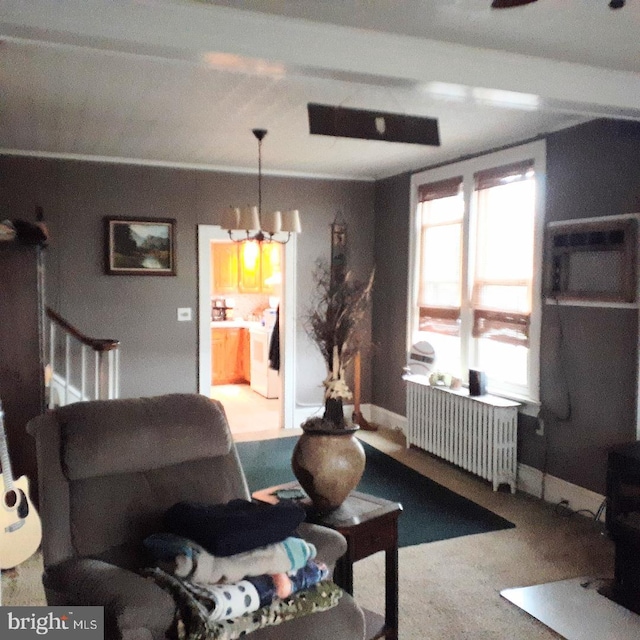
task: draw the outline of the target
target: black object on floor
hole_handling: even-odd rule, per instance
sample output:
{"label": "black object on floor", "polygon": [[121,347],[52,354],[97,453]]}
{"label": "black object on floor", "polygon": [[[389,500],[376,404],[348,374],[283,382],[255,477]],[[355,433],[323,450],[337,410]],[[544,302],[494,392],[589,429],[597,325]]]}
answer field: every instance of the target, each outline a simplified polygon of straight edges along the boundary
{"label": "black object on floor", "polygon": [[[366,443],[362,443],[365,449],[367,461],[364,474],[356,490],[403,504],[403,512],[399,520],[399,546],[403,547],[473,534],[512,528],[514,524],[473,502],[420,474]],[[237,448],[251,492],[267,487],[295,480],[290,463],[297,437],[237,443]]]}

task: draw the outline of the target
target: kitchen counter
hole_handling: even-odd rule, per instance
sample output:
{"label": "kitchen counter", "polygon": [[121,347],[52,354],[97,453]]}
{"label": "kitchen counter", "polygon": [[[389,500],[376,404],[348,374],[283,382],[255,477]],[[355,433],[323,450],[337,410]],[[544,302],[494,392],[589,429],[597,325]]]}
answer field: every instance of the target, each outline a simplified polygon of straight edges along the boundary
{"label": "kitchen counter", "polygon": [[245,328],[250,329],[260,327],[261,323],[258,321],[236,320],[224,320],[220,321],[211,321],[211,328]]}

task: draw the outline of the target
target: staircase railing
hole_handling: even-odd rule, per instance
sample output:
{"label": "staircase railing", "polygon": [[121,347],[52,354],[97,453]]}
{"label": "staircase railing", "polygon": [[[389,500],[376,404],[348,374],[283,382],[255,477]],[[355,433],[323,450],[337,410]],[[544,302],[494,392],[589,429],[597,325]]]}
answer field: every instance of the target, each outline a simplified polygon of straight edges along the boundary
{"label": "staircase railing", "polygon": [[72,402],[99,399],[113,399],[119,397],[119,352],[120,344],[118,340],[92,338],[84,334],[47,306],[45,311],[48,322],[48,376],[49,393],[48,404],[49,408],[68,404]]}

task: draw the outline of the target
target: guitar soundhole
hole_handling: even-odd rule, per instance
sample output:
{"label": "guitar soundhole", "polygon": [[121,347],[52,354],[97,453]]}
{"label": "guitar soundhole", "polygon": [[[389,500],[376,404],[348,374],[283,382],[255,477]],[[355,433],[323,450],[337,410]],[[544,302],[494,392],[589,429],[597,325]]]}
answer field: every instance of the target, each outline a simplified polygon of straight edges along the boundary
{"label": "guitar soundhole", "polygon": [[20,489],[16,490],[10,490],[5,493],[4,500],[7,509],[17,509],[17,513],[18,517],[23,519],[27,517],[29,513],[29,503],[26,494]]}
{"label": "guitar soundhole", "polygon": [[17,494],[15,490],[10,490],[5,493],[4,497],[4,501],[7,508],[14,508],[17,502]]}
{"label": "guitar soundhole", "polygon": [[19,495],[19,503],[17,511],[19,518],[25,519],[29,514],[29,503],[25,494],[21,489],[18,489]]}

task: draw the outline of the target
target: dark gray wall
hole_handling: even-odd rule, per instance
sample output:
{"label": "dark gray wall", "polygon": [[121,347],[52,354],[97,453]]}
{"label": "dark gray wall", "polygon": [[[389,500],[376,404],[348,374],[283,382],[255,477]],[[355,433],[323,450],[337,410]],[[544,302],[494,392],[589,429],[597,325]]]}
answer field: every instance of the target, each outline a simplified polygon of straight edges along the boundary
{"label": "dark gray wall", "polygon": [[[613,309],[544,305],[542,318],[541,397],[544,411],[547,460],[546,469],[553,475],[604,494],[607,452],[612,445],[636,439],[638,311],[633,309]],[[640,212],[640,124],[600,120],[550,135],[547,141],[547,188],[546,221],[552,221]],[[525,441],[522,453],[522,460],[543,469],[543,460],[528,460],[529,451]]]}
{"label": "dark gray wall", "polygon": [[377,182],[375,192],[375,228],[376,286],[373,293],[373,320],[372,324],[374,348],[373,358],[374,366],[373,389],[374,404],[401,415],[405,416],[405,385],[401,377],[407,361],[406,352],[407,309],[408,299],[408,258],[410,211],[410,173],[401,175]]}
{"label": "dark gray wall", "polygon": [[[607,450],[615,444],[636,439],[638,310],[543,306],[541,353],[541,396],[545,425],[544,436],[536,434],[538,420],[520,415],[518,455],[520,461],[568,481],[604,494]],[[640,131],[637,123],[621,123],[600,120],[549,135],[547,139],[547,182],[546,221],[640,212]],[[373,331],[378,348],[374,361],[373,404],[405,416],[405,392],[399,374],[406,361],[407,258],[409,237],[410,177],[404,174],[377,183],[375,197],[377,288],[375,293]]]}
{"label": "dark gray wall", "polygon": [[[257,198],[257,176],[140,166],[4,156],[0,158],[0,218],[22,218],[33,220],[35,205],[43,207],[52,238],[46,254],[46,303],[84,332],[94,337],[110,337],[122,341],[121,387],[123,397],[197,391],[197,322],[176,322],[177,307],[192,307],[197,318],[197,224],[216,224],[222,211],[232,203],[242,205]],[[349,264],[357,272],[366,273],[373,264],[373,183],[267,177],[263,178],[264,209],[300,209],[304,232],[299,236],[296,266],[298,317],[308,305],[313,265],[318,257],[330,258],[330,225],[339,209],[349,228]],[[106,276],[103,271],[103,216],[132,216],[177,218],[177,277]],[[301,402],[322,402],[323,363],[298,322],[297,393]],[[370,365],[363,366],[363,403],[370,400]]]}

